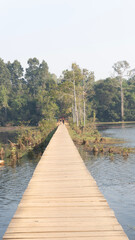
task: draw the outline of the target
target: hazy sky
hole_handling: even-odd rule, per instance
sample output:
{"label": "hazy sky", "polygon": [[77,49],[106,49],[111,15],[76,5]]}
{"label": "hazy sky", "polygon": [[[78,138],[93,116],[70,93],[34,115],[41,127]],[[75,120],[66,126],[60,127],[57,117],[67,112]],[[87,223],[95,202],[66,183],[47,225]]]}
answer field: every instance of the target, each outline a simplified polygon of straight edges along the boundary
{"label": "hazy sky", "polygon": [[95,71],[96,79],[108,77],[113,72],[112,65],[119,60],[127,60],[134,69],[135,67],[135,0],[0,0],[0,57],[5,61],[18,59],[22,63],[23,67],[26,67],[28,58],[33,57],[37,57],[40,61],[44,59],[48,63],[50,71],[59,76],[64,69],[70,68],[72,62],[76,62],[82,68],[86,68],[91,71]]}

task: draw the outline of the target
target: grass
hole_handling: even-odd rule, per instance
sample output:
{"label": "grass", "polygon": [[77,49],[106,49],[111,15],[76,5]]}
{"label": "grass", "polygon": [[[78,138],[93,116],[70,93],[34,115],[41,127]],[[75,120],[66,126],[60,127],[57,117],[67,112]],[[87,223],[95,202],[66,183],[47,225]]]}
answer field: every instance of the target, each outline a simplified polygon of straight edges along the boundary
{"label": "grass", "polygon": [[78,128],[74,125],[76,124],[70,124],[68,128],[70,134],[73,140],[74,141],[78,143],[80,143],[85,144],[87,141],[94,142],[95,138],[100,138],[101,136],[100,134],[93,123],[92,122],[90,126],[86,126],[85,130],[83,127]]}

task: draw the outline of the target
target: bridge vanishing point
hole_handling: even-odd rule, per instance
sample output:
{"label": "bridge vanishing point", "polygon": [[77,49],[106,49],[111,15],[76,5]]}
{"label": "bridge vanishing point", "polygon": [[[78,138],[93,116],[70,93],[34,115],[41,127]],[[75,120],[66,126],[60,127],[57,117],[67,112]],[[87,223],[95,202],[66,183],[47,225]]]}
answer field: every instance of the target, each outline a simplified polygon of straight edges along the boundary
{"label": "bridge vanishing point", "polygon": [[102,194],[99,190],[95,181],[89,173],[71,138],[65,125],[61,124],[56,131],[41,158],[32,177],[15,214],[11,221],[5,234],[2,240],[9,240],[13,239],[18,240],[22,239],[27,240],[33,239],[40,240],[118,240],[127,240],[128,238],[115,217],[114,213],[109,207],[107,202]]}

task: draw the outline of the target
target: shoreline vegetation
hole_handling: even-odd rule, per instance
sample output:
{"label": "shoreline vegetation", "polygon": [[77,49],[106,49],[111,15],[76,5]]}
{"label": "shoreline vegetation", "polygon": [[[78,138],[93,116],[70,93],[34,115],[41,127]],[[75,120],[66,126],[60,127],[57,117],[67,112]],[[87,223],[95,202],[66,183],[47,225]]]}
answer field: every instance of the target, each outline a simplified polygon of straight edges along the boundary
{"label": "shoreline vegetation", "polygon": [[19,164],[20,160],[24,157],[32,158],[35,159],[35,158],[39,159],[41,156],[44,150],[55,132],[57,128],[57,126],[56,121],[49,121],[43,120],[41,121],[40,121],[37,127],[28,127],[24,126],[16,127],[12,127],[11,126],[10,131],[18,131],[15,143],[9,140],[8,139],[9,144],[1,144],[0,142],[0,157],[1,163],[0,165],[4,165],[4,164],[12,166],[16,166],[16,164]]}
{"label": "shoreline vegetation", "polygon": [[[8,144],[4,144],[0,143],[0,166],[5,165],[3,164],[9,165],[13,167],[20,163],[21,159],[24,157],[31,159],[40,159],[41,156],[57,128],[58,123],[55,121],[51,121],[43,120],[39,122],[38,127],[29,127],[24,125],[13,127],[12,126],[8,127],[0,127],[0,132],[2,133],[7,132],[11,132],[16,133],[16,140],[14,141],[8,140]],[[105,154],[111,156],[115,154],[120,154],[127,158],[130,153],[135,153],[135,148],[129,148],[118,146],[125,142],[121,139],[118,139],[106,137],[102,137],[98,130],[97,131],[97,126],[106,125],[111,124],[109,125],[118,124],[131,124],[135,122],[96,122],[92,122],[88,124],[84,127],[77,127],[76,125],[69,121],[69,123],[66,123],[68,129],[71,137],[74,142],[77,146],[82,146],[88,151],[95,155],[101,154]]]}
{"label": "shoreline vegetation", "polygon": [[[121,139],[118,139],[106,137],[102,137],[98,130],[96,126],[102,125],[102,124],[102,123],[95,123],[91,122],[90,124],[85,127],[85,129],[82,127],[77,128],[75,124],[72,124],[68,125],[68,129],[71,137],[76,145],[82,146],[87,150],[91,152],[92,154],[96,155],[101,154],[105,154],[111,156],[112,156],[115,154],[119,154],[123,156],[124,157],[129,157],[127,156],[131,153],[135,153],[135,148],[130,148],[119,146],[123,143],[125,143],[126,142]],[[127,123],[135,123],[135,122],[124,122]],[[113,122],[109,124],[117,124],[119,123],[113,123]],[[107,124],[109,123],[104,123],[103,124]]]}
{"label": "shoreline vegetation", "polygon": [[95,122],[96,127],[97,126],[100,125],[98,126],[103,125],[110,125],[121,124],[125,125],[123,124],[135,124],[135,121],[119,121],[117,122]]}
{"label": "shoreline vegetation", "polygon": [[[47,122],[41,131],[40,126],[41,122],[52,119],[58,119],[63,118],[73,122],[74,124],[71,123],[71,127],[73,126],[73,139],[88,148],[96,154],[99,152],[112,154],[118,152],[124,155],[128,155],[133,149],[120,148],[115,146],[116,141],[107,139],[101,137],[95,127],[101,124],[124,124],[131,120],[134,124],[135,116],[135,70],[130,68],[129,64],[126,60],[116,62],[112,67],[114,71],[114,75],[110,77],[101,80],[95,81],[95,75],[93,71],[85,68],[80,67],[77,63],[72,63],[70,69],[64,69],[59,79],[55,74],[50,72],[48,64],[45,60],[39,61],[36,57],[28,59],[26,68],[24,69],[19,61],[15,60],[12,62],[8,61],[6,62],[0,58],[0,132],[0,143],[2,138],[5,137],[4,126],[7,126],[10,131],[14,130],[12,126],[17,126],[23,123],[32,126],[36,126],[38,127],[23,128],[14,144],[15,133],[14,137],[10,138],[10,148],[6,152],[1,142],[0,145],[0,160],[4,160],[5,156],[14,160],[22,158],[25,152],[29,152],[31,155],[33,149],[41,144],[52,130]],[[87,122],[93,122],[94,123],[87,126]],[[19,132],[18,127],[16,127],[16,132]]]}

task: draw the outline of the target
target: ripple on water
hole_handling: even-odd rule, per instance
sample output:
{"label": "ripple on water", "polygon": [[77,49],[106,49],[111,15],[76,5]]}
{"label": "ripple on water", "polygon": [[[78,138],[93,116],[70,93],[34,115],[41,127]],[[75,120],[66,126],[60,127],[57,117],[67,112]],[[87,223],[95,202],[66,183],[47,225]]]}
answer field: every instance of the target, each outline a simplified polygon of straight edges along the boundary
{"label": "ripple on water", "polygon": [[[115,214],[118,220],[123,227],[130,240],[135,240],[135,155],[130,154],[128,158],[126,159],[119,155],[115,155],[113,159],[107,156],[92,156],[81,148],[79,150],[83,158],[88,169],[97,182],[98,185],[101,191],[104,195],[108,202],[110,206],[115,212]],[[36,163],[25,161],[20,165],[13,169],[12,167],[6,166],[0,168],[0,202],[1,206],[0,213],[0,239],[1,239],[15,211],[26,188],[34,170],[36,166]],[[128,128],[122,129],[120,125],[116,128],[111,128],[107,129],[102,132],[105,135],[112,136],[116,138],[121,138],[125,139],[128,143],[128,147],[135,147],[135,126]]]}
{"label": "ripple on water", "polygon": [[[95,179],[98,185],[100,190],[103,194],[107,200],[111,208],[113,209],[118,220],[123,227],[130,240],[135,240],[135,154],[130,154],[128,158],[125,159],[122,155],[114,155],[113,159],[112,157],[102,155],[94,156],[89,153],[85,151],[81,147],[79,150],[89,171]],[[109,128],[103,131],[102,132],[104,136],[111,136],[115,138],[121,138],[128,142],[128,144],[124,142],[124,146],[135,147],[135,125],[130,128],[122,128],[119,125],[116,130],[116,128]]]}
{"label": "ripple on water", "polygon": [[17,166],[15,167],[17,168],[12,168],[9,166],[5,166],[1,168],[0,169],[0,202],[1,206],[0,213],[0,238],[1,240],[7,228],[9,223],[15,212],[23,194],[26,188],[36,166],[36,163],[32,163],[28,161],[24,161],[23,165]]}

